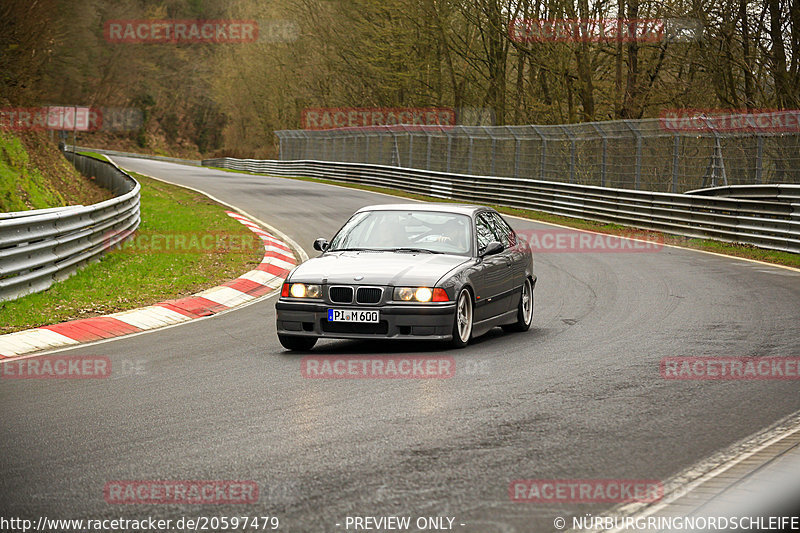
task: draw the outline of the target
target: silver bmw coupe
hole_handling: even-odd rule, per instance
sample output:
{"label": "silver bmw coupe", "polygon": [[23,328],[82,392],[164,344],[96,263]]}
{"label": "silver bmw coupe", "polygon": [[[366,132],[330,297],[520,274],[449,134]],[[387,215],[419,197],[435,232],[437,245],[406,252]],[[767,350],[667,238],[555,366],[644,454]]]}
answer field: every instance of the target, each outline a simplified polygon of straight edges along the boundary
{"label": "silver bmw coupe", "polygon": [[378,338],[447,341],[455,347],[464,347],[472,339],[499,325],[506,331],[527,331],[532,323],[534,305],[533,292],[536,281],[530,247],[495,210],[481,206],[438,203],[370,205],[355,212],[330,241],[319,237],[313,247],[322,253],[296,267],[286,278],[276,307],[278,336],[282,345],[289,350],[310,350],[319,338],[373,339]]}

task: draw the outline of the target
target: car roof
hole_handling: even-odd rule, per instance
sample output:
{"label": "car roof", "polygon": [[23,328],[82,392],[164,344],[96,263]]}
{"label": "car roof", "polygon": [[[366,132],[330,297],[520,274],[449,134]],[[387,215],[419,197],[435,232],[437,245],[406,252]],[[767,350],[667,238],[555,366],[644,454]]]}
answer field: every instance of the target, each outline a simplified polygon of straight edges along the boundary
{"label": "car roof", "polygon": [[384,204],[365,206],[356,212],[368,211],[395,210],[426,211],[452,213],[470,215],[483,210],[491,210],[491,208],[470,204],[445,203],[430,202],[418,203]]}

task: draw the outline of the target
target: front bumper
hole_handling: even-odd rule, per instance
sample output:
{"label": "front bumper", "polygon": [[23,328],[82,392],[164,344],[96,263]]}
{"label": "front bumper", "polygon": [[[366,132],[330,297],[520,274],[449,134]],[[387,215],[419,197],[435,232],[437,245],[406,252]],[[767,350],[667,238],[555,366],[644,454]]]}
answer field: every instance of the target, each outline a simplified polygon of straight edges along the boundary
{"label": "front bumper", "polygon": [[[302,302],[281,298],[276,302],[277,320],[277,332],[281,335],[305,336],[325,338],[366,339],[386,338],[391,339],[428,340],[451,340],[456,306],[454,302],[420,304],[340,305],[321,302]],[[367,324],[336,322],[327,322],[328,308],[344,309],[375,310],[380,311],[380,322],[376,324]]]}

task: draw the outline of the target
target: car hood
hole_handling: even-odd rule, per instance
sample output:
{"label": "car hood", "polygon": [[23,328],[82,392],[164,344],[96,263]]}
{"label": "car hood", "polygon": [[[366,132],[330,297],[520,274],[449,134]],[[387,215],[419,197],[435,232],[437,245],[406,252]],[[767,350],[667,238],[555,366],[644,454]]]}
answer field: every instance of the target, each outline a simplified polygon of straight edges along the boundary
{"label": "car hood", "polygon": [[[330,284],[342,284],[431,286],[452,269],[471,260],[469,257],[455,255],[399,252],[371,252],[349,251],[327,253],[317,258],[313,258],[298,266],[291,275],[291,281],[312,282],[324,282]],[[356,280],[356,276],[363,276],[362,280]]]}

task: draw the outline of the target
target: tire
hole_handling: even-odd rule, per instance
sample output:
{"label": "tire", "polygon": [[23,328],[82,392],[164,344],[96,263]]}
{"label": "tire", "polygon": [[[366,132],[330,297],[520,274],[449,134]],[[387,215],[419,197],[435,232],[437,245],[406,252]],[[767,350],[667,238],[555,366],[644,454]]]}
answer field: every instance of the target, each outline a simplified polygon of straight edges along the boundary
{"label": "tire", "polygon": [[294,351],[310,351],[317,342],[317,337],[296,336],[278,335],[279,341],[284,348]]}
{"label": "tire", "polygon": [[451,345],[456,348],[462,348],[467,345],[472,336],[473,322],[473,310],[472,297],[470,291],[466,288],[462,288],[456,301],[456,308],[454,320]]}
{"label": "tire", "polygon": [[532,323],[534,311],[534,306],[533,287],[530,279],[527,277],[524,283],[517,314],[517,320],[515,323],[502,326],[503,330],[509,332],[523,332],[528,331]]}

